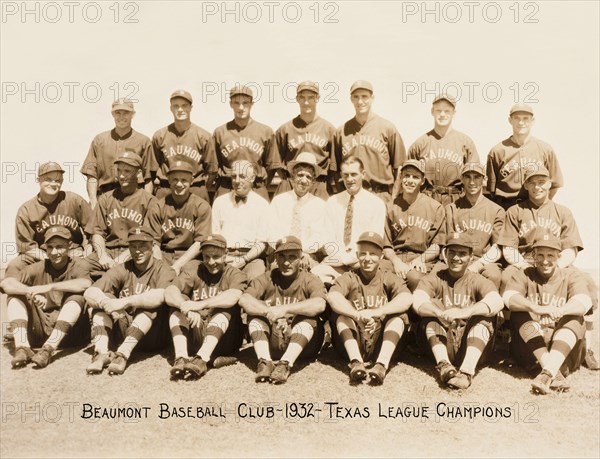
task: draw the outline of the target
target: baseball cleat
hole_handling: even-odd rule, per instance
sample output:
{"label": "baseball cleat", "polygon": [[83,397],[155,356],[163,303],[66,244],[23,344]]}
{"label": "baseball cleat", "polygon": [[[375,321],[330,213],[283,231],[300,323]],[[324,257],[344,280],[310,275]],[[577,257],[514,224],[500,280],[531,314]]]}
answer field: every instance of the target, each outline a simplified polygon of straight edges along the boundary
{"label": "baseball cleat", "polygon": [[270,382],[270,377],[274,370],[274,363],[270,360],[268,360],[261,358],[258,363],[256,376],[254,380],[258,383],[263,382]]}
{"label": "baseball cleat", "polygon": [[31,358],[32,363],[38,368],[45,368],[49,363],[52,357],[54,350],[51,346],[45,345]]}
{"label": "baseball cleat", "polygon": [[214,360],[212,364],[213,368],[217,369],[220,368],[227,366],[236,364],[238,362],[238,358],[233,356],[219,356],[214,359]]}
{"label": "baseball cleat", "polygon": [[384,365],[378,362],[369,370],[368,374],[370,378],[370,381],[372,384],[379,385],[383,384],[387,371]]}
{"label": "baseball cleat", "polygon": [[183,357],[177,357],[175,360],[173,365],[170,371],[171,378],[176,379],[184,378],[186,369],[185,366],[188,360],[187,358]]}
{"label": "baseball cleat", "polygon": [[117,351],[114,358],[110,364],[109,363],[108,370],[109,374],[114,375],[119,375],[123,374],[127,365],[127,357],[123,354]]}
{"label": "baseball cleat", "polygon": [[439,374],[440,378],[442,382],[447,383],[449,380],[457,375],[457,371],[455,367],[447,361],[444,360],[435,366]]}
{"label": "baseball cleat", "polygon": [[466,389],[471,386],[473,375],[472,375],[458,371],[456,375],[448,380],[447,383],[448,386],[455,389]]}
{"label": "baseball cleat", "polygon": [[364,380],[367,376],[367,372],[364,363],[355,359],[349,363],[350,371],[350,380],[354,382],[358,382]]}
{"label": "baseball cleat", "polygon": [[190,373],[193,378],[199,378],[206,374],[208,369],[207,364],[203,359],[196,355],[185,363],[185,370]]}
{"label": "baseball cleat", "polygon": [[286,382],[291,372],[291,368],[288,361],[282,360],[277,363],[272,373],[271,374],[270,379],[271,383],[276,384],[282,384]]}
{"label": "baseball cleat", "polygon": [[13,359],[11,360],[11,364],[13,369],[20,368],[26,366],[31,360],[34,354],[30,347],[17,347],[15,351]]}
{"label": "baseball cleat", "polygon": [[570,389],[570,385],[569,384],[563,375],[562,372],[559,371],[555,377],[552,381],[550,385],[551,389],[557,392],[566,392]]}
{"label": "baseball cleat", "polygon": [[545,369],[532,381],[532,391],[537,394],[545,395],[551,392],[550,386],[553,378],[551,373]]}
{"label": "baseball cleat", "polygon": [[597,359],[592,349],[588,349],[586,352],[583,362],[584,366],[591,370],[592,370],[596,371],[600,369],[600,367]]}
{"label": "baseball cleat", "polygon": [[95,352],[95,354],[93,355],[91,363],[87,366],[86,370],[87,374],[98,374],[102,373],[103,369],[107,367],[111,363],[112,357],[110,353],[103,353]]}

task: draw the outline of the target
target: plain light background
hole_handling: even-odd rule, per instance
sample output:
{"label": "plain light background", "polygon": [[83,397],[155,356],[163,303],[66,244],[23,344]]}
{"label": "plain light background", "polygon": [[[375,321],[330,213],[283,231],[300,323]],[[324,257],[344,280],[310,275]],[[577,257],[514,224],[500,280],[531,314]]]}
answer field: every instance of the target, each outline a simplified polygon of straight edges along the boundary
{"label": "plain light background", "polygon": [[[584,2],[295,2],[137,2],[76,2],[71,8],[63,2],[2,2],[1,43],[2,108],[1,113],[1,218],[2,264],[14,256],[14,219],[19,205],[36,194],[35,170],[40,163],[53,159],[70,168],[63,187],[87,197],[79,169],[94,135],[114,127],[109,107],[115,96],[137,98],[134,128],[148,136],[172,121],[168,97],[174,89],[187,88],[195,98],[191,120],[210,131],[232,118],[225,91],[236,83],[249,83],[259,91],[252,117],[275,129],[298,113],[293,90],[295,82],[311,78],[322,86],[319,114],[337,126],[353,116],[348,89],[355,79],[369,79],[375,87],[374,111],[395,123],[407,146],[433,126],[429,108],[435,93],[443,89],[460,97],[453,127],[472,136],[484,163],[490,148],[512,133],[507,120],[510,105],[527,98],[536,113],[533,135],[551,144],[557,153],[566,181],[555,200],[572,209],[586,249],[578,255],[577,266],[598,270],[599,178],[599,3],[594,1]],[[23,16],[23,5],[31,12]],[[223,6],[230,12],[223,17]]]}

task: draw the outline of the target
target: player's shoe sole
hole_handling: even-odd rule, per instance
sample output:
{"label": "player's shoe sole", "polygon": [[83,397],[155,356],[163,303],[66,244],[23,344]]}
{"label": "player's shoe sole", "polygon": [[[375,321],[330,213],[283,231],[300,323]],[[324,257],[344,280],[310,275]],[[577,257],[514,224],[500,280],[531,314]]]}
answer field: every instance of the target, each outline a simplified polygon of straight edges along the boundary
{"label": "player's shoe sole", "polygon": [[111,353],[98,353],[98,352],[94,354],[91,362],[86,369],[87,374],[92,375],[101,374],[104,368],[108,367],[112,360],[112,356]]}

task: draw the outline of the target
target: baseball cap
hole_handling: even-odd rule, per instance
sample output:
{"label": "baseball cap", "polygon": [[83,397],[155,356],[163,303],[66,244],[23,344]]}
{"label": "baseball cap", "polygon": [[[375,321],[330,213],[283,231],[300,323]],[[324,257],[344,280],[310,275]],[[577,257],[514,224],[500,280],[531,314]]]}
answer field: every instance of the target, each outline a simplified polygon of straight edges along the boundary
{"label": "baseball cap", "polygon": [[482,164],[475,162],[472,162],[464,164],[461,170],[461,176],[469,172],[475,172],[485,177],[486,175],[484,166]]}
{"label": "baseball cap", "polygon": [[252,89],[246,86],[240,85],[235,85],[234,87],[230,89],[230,99],[234,97],[236,95],[245,95],[250,97],[253,98],[253,93]]}
{"label": "baseball cap", "polygon": [[290,250],[302,250],[302,245],[301,240],[294,236],[287,236],[277,241],[275,251],[274,253],[277,253]]}
{"label": "baseball cap", "polygon": [[356,244],[365,243],[370,243],[377,246],[381,249],[385,248],[384,247],[384,242],[382,236],[375,232],[363,232],[359,237]]}
{"label": "baseball cap", "polygon": [[540,237],[537,236],[531,248],[544,247],[550,248],[558,250],[562,250],[562,245],[560,240],[553,235],[547,233]]}
{"label": "baseball cap", "polygon": [[456,99],[453,97],[447,94],[440,94],[433,99],[432,105],[440,101],[444,100],[451,104],[455,109],[456,107]]}
{"label": "baseball cap", "polygon": [[62,226],[55,226],[47,229],[44,235],[44,243],[47,243],[51,239],[55,237],[61,238],[65,240],[71,240],[72,236],[71,232],[66,228]]}
{"label": "baseball cap", "polygon": [[531,177],[538,176],[544,176],[549,178],[550,176],[549,172],[543,165],[535,164],[530,164],[525,173],[524,178],[524,182],[527,182]]}
{"label": "baseball cap", "polygon": [[210,246],[226,249],[227,248],[227,244],[226,239],[221,235],[217,234],[213,234],[208,236],[201,242],[201,249],[205,247]]}
{"label": "baseball cap", "polygon": [[127,242],[140,241],[149,242],[155,240],[152,232],[149,228],[142,226],[138,226],[140,227],[136,227],[129,229]]}
{"label": "baseball cap", "polygon": [[445,246],[447,247],[454,246],[466,247],[472,250],[475,244],[471,237],[465,232],[455,232],[450,234],[447,238]]}
{"label": "baseball cap", "polygon": [[314,154],[310,152],[301,152],[296,158],[295,160],[289,162],[288,169],[291,173],[297,164],[304,164],[309,166],[313,168],[314,173],[315,177],[319,174],[320,169],[317,163],[317,160]]}
{"label": "baseball cap", "polygon": [[319,92],[318,83],[311,81],[302,81],[304,82],[299,83],[297,87],[297,94],[304,90],[310,91],[316,93],[318,96]]}
{"label": "baseball cap", "polygon": [[189,172],[191,174],[195,173],[194,172],[194,171],[191,164],[185,161],[182,161],[178,160],[171,164],[167,173],[167,175],[173,172],[181,171],[185,172]]}
{"label": "baseball cap", "polygon": [[416,168],[425,175],[425,165],[423,161],[422,160],[412,159],[407,159],[403,164],[401,168],[401,170],[402,170],[407,167],[411,166]]}
{"label": "baseball cap", "polygon": [[192,104],[193,100],[191,95],[188,91],[181,89],[177,90],[176,90],[171,94],[170,99],[171,100],[175,98],[182,98],[188,101]]}
{"label": "baseball cap", "polygon": [[63,173],[65,172],[59,164],[55,162],[47,162],[40,165],[40,166],[38,170],[38,177],[47,174],[51,172],[59,172]]}
{"label": "baseball cap", "polygon": [[510,110],[510,115],[511,115],[517,112],[523,112],[531,114],[533,117],[534,113],[532,108],[530,105],[522,103],[518,103],[518,104],[513,105]]}
{"label": "baseball cap", "polygon": [[372,93],[374,92],[373,87],[371,83],[365,80],[356,80],[352,85],[350,89],[350,94],[359,89],[364,89],[369,91]]}
{"label": "baseball cap", "polygon": [[115,164],[119,162],[125,163],[135,167],[142,167],[142,160],[140,156],[134,152],[130,151],[125,151],[118,156],[118,157],[114,162]]}
{"label": "baseball cap", "polygon": [[113,112],[119,110],[134,112],[134,106],[132,101],[127,99],[122,98],[115,100],[112,104],[111,112],[112,111]]}

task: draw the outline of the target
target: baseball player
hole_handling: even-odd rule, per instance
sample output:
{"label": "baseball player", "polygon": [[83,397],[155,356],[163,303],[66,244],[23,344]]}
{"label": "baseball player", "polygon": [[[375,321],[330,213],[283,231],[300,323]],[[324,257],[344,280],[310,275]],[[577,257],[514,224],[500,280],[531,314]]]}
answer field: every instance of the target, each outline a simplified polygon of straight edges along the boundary
{"label": "baseball player", "polygon": [[434,119],[434,128],[417,139],[410,147],[408,151],[408,159],[423,160],[425,164],[426,178],[424,193],[445,205],[455,201],[462,194],[461,172],[462,166],[466,163],[479,163],[480,159],[474,143],[470,137],[452,128],[452,121],[455,114],[456,101],[453,97],[446,94],[436,96],[432,104],[431,113]]}
{"label": "baseball player", "polygon": [[[384,242],[379,234],[372,232],[365,232],[359,236],[357,243],[357,257],[359,261],[359,268],[345,273],[336,279],[327,296],[327,300],[332,310],[331,323],[334,347],[350,360],[350,382],[358,382],[368,378],[372,384],[383,384],[390,362],[395,353],[408,321],[406,313],[412,303],[412,296],[403,280],[389,271],[380,269],[380,263],[382,259]],[[367,373],[364,361],[377,360]]]}
{"label": "baseball player", "polygon": [[153,192],[152,176],[158,168],[153,154],[150,138],[132,129],[132,120],[135,114],[134,105],[129,99],[118,99],[112,103],[112,108],[111,112],[115,123],[115,128],[98,134],[93,140],[80,171],[87,179],[86,186],[92,209],[96,206],[98,196],[109,191],[116,189],[118,185],[114,163],[118,156],[127,151],[134,152],[142,158],[142,166],[138,178],[138,183],[151,193]]}
{"label": "baseball player", "polygon": [[211,232],[211,209],[209,203],[198,196],[191,194],[190,189],[193,178],[193,166],[187,162],[179,160],[172,162],[167,175],[171,188],[171,193],[158,201],[158,205],[150,206],[146,216],[148,225],[158,236],[163,259],[179,274],[184,265],[197,257],[200,252],[200,242]]}
{"label": "baseball player", "polygon": [[65,172],[57,162],[48,162],[41,165],[38,170],[39,193],[19,207],[16,217],[16,239],[19,255],[8,264],[6,271],[6,277],[18,277],[21,270],[28,265],[48,258],[48,254],[43,248],[44,234],[49,227],[56,226],[64,226],[71,232],[70,243],[71,257],[84,257],[91,252],[91,247],[88,243],[85,230],[91,218],[91,210],[89,205],[82,197],[75,193],[61,190]]}
{"label": "baseball player", "polygon": [[[170,372],[173,379],[183,378],[187,373],[194,377],[201,378],[207,371],[209,362],[213,360],[213,366],[217,368],[232,361],[222,357],[237,355],[243,338],[240,308],[238,302],[247,285],[247,277],[243,272],[225,263],[227,244],[226,239],[219,235],[209,235],[201,242],[202,262],[195,261],[187,265],[175,282],[165,289],[165,300],[172,309],[169,321],[175,352],[174,364]],[[197,348],[197,343],[202,343],[193,358],[189,358],[188,347]],[[188,341],[191,326],[195,344],[189,347]]]}
{"label": "baseball player", "polygon": [[[166,322],[167,311],[164,305],[164,289],[175,281],[175,273],[168,265],[152,256],[154,234],[148,227],[138,226],[128,230],[128,242],[131,259],[111,268],[84,293],[85,300],[92,309],[92,340],[94,344],[94,355],[87,369],[88,374],[99,374],[107,366],[110,374],[119,375],[124,372],[131,354],[136,347],[146,351],[156,351],[165,346],[168,341]],[[122,342],[113,356],[109,351],[109,336],[115,341],[122,337]],[[113,328],[116,323],[119,332],[113,335]]]}
{"label": "baseball player", "polygon": [[542,167],[549,171],[551,186],[549,193],[551,200],[563,183],[562,173],[555,153],[552,147],[544,142],[531,136],[531,129],[535,120],[533,110],[528,104],[516,104],[511,108],[508,120],[512,127],[514,133],[491,149],[487,161],[487,174],[488,178],[487,187],[494,201],[506,210],[521,200],[527,199],[522,192],[522,186],[529,171],[536,170]]}
{"label": "baseball player", "polygon": [[366,174],[362,160],[357,156],[347,156],[341,164],[341,176],[346,190],[330,197],[327,202],[326,210],[329,218],[327,225],[331,233],[330,242],[325,244],[324,248],[327,254],[320,264],[313,268],[312,272],[320,277],[324,283],[331,284],[336,277],[350,269],[358,267],[359,261],[356,256],[356,244],[359,236],[366,231],[370,231],[382,235],[384,231],[386,208],[383,200],[373,193],[368,191],[363,188],[365,174]]}
{"label": "baseball player", "polygon": [[532,246],[533,254],[533,266],[522,270],[514,270],[508,282],[503,296],[505,304],[511,309],[511,352],[517,362],[527,368],[537,361],[542,370],[532,382],[532,390],[539,394],[547,394],[552,389],[559,391],[568,390],[569,386],[564,377],[578,368],[582,361],[583,341],[585,333],[584,316],[591,308],[592,302],[588,294],[586,283],[578,271],[559,268],[562,245],[560,240],[548,233],[536,238]]}
{"label": "baseball player", "polygon": [[128,248],[128,233],[131,228],[143,225],[146,221],[146,214],[151,207],[159,205],[156,198],[146,191],[137,187],[136,177],[142,163],[141,159],[137,154],[130,152],[124,152],[115,160],[119,188],[104,194],[100,196],[92,218],[85,230],[90,233],[95,253],[90,255],[87,259],[90,264],[89,270],[93,279],[97,278],[106,270],[126,261],[131,257]]}
{"label": "baseball player", "polygon": [[423,276],[431,271],[440,253],[440,247],[445,241],[445,215],[443,205],[419,191],[425,180],[425,170],[423,161],[411,159],[406,161],[402,166],[399,177],[401,187],[400,192],[387,207],[387,214],[385,226],[385,241],[384,256],[392,263],[395,273],[406,279],[409,290],[414,291]]}
{"label": "baseball player", "polygon": [[293,235],[302,241],[303,251],[301,266],[307,269],[314,267],[322,259],[325,245],[330,241],[326,203],[308,190],[314,189],[313,185],[319,169],[315,155],[309,152],[301,152],[296,159],[289,162],[289,172],[293,189],[274,196],[271,205],[274,217],[273,228],[274,239],[280,239],[288,235]]}
{"label": "baseball player", "polygon": [[158,184],[154,195],[159,199],[170,194],[170,186],[167,174],[173,161],[187,161],[193,166],[194,174],[191,189],[192,193],[210,202],[207,187],[208,174],[215,173],[217,169],[211,170],[209,164],[209,158],[214,157],[213,144],[210,133],[192,122],[190,116],[193,106],[193,100],[191,94],[185,90],[176,90],[170,96],[170,110],[173,114],[174,122],[160,129],[153,135],[152,142],[153,151],[158,165],[157,178]]}
{"label": "baseball player", "polygon": [[255,191],[268,201],[269,197],[266,188],[280,164],[273,129],[251,118],[251,110],[254,103],[252,88],[237,85],[230,90],[230,105],[234,114],[234,119],[223,125],[216,128],[213,134],[215,153],[211,161],[211,168],[218,168],[218,172],[216,197],[227,193],[233,189],[231,177],[233,163],[239,160],[245,160],[258,165],[257,175],[254,185]]}
{"label": "baseball player", "polygon": [[[423,347],[431,349],[441,381],[453,389],[467,389],[471,384],[476,371],[476,367],[493,337],[495,326],[495,317],[504,306],[502,299],[493,283],[479,274],[466,269],[472,263],[473,247],[477,242],[471,240],[468,233],[453,233],[446,243],[446,255],[448,268],[425,276],[420,282],[414,294],[414,310],[422,318],[418,324],[417,337]],[[453,363],[460,367],[458,371]]]}
{"label": "baseball player", "polygon": [[331,159],[330,167],[332,171],[339,173],[342,160],[349,155],[359,157],[363,162],[365,169],[365,179],[364,188],[381,196],[384,200],[389,201],[397,170],[406,158],[404,143],[394,124],[371,112],[371,106],[374,99],[373,87],[371,83],[362,79],[352,84],[350,91],[350,98],[355,110],[355,116],[336,130],[334,137],[334,153]]}
{"label": "baseball player", "polygon": [[[69,256],[69,249],[72,236],[70,230],[62,226],[53,226],[44,233],[44,245],[48,258],[30,265],[21,270],[18,277],[6,277],[0,284],[0,288],[9,295],[7,305],[7,315],[14,335],[15,352],[11,363],[13,368],[21,368],[31,361],[39,368],[46,367],[59,345],[72,346],[82,345],[89,342],[89,326],[85,315],[80,315],[85,304],[81,293],[92,284],[81,262],[81,258],[73,258]],[[43,346],[35,355],[30,346]]]}
{"label": "baseball player", "polygon": [[275,136],[279,157],[280,168],[279,170],[282,180],[275,192],[275,196],[293,189],[289,168],[290,162],[297,159],[302,152],[310,152],[316,157],[316,161],[319,167],[318,173],[315,177],[313,187],[310,191],[314,195],[326,200],[333,190],[333,183],[329,183],[328,175],[330,158],[332,154],[335,127],[330,123],[317,115],[317,104],[319,100],[319,89],[317,83],[310,81],[305,81],[298,84],[296,100],[299,104],[300,114],[277,129]]}
{"label": "baseball player", "polygon": [[271,233],[270,226],[273,220],[269,202],[251,189],[256,178],[256,165],[245,160],[238,160],[231,164],[231,179],[233,186],[233,190],[216,198],[212,208],[212,233],[224,236],[228,243],[226,259],[227,263],[245,272],[247,276],[251,280],[265,272],[265,264],[263,258]]}
{"label": "baseball player", "polygon": [[483,195],[483,183],[485,179],[485,167],[478,163],[466,163],[461,170],[461,180],[465,194],[451,204],[445,207],[446,221],[446,235],[456,232],[466,232],[475,244],[473,248],[473,260],[467,269],[479,273],[493,282],[497,289],[500,289],[502,272],[499,261],[502,257],[502,253],[497,243],[504,224],[505,214],[503,209]]}
{"label": "baseball player", "polygon": [[[289,236],[278,241],[275,250],[277,267],[252,280],[240,300],[240,304],[248,315],[248,327],[256,355],[259,360],[255,381],[281,384],[286,382],[297,359],[314,359],[322,347],[324,336],[324,329],[319,315],[325,311],[325,287],[317,277],[309,272],[300,270],[300,263],[302,256],[302,243],[297,237]],[[271,357],[279,359],[275,365]]]}
{"label": "baseball player", "polygon": [[543,166],[526,171],[524,187],[529,198],[511,207],[506,213],[505,223],[498,242],[502,248],[504,257],[510,266],[506,268],[502,276],[502,285],[506,287],[508,280],[514,275],[514,270],[519,269],[523,270],[533,265],[533,255],[532,246],[541,229],[561,240],[562,249],[558,263],[559,268],[577,269],[586,282],[593,307],[585,317],[587,338],[586,342],[587,348],[584,364],[595,371],[599,369],[598,362],[591,348],[593,327],[593,312],[598,308],[598,288],[590,275],[579,270],[572,265],[579,251],[583,250],[583,246],[576,223],[570,210],[562,205],[557,204],[550,199],[552,183],[549,171]]}

